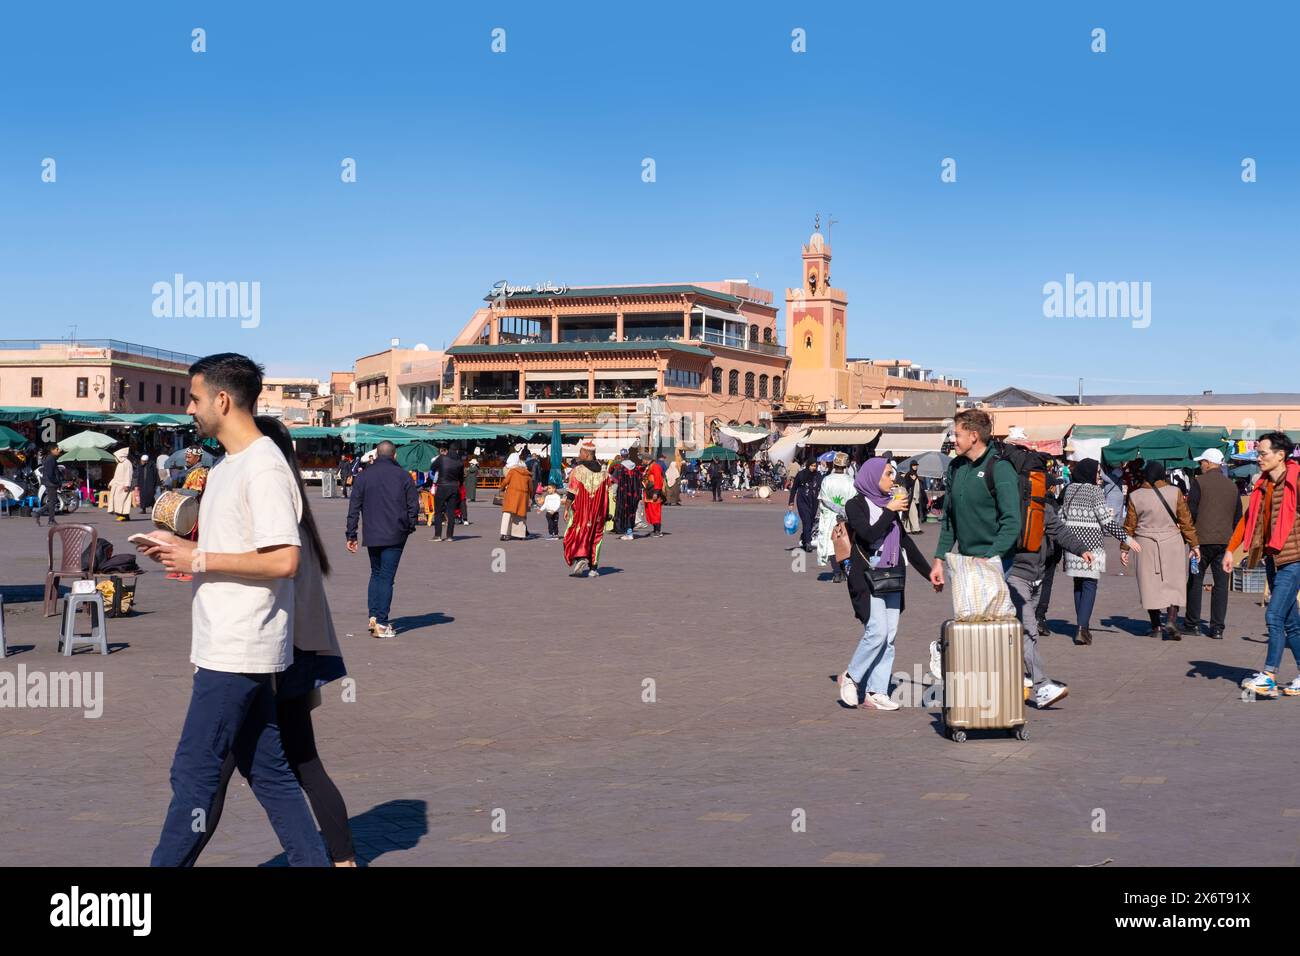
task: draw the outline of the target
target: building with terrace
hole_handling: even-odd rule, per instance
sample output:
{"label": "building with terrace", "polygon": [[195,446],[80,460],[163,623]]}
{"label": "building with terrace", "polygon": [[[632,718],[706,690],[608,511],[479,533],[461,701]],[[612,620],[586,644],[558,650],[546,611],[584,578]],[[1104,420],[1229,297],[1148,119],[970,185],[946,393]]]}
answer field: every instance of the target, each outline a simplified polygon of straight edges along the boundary
{"label": "building with terrace", "polygon": [[682,422],[681,440],[697,442],[700,428],[714,422],[758,425],[771,419],[774,404],[783,396],[789,358],[779,341],[772,293],[740,280],[613,286],[513,286],[498,282],[447,351],[444,401],[499,420],[526,419],[587,421],[654,398],[662,402],[657,411]]}

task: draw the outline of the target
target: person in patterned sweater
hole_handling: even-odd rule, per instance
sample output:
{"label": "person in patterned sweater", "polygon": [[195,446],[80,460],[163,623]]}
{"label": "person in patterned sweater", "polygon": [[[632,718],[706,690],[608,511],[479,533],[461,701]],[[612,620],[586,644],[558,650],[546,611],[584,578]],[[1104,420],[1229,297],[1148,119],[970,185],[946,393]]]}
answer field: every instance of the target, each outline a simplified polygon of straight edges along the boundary
{"label": "person in patterned sweater", "polygon": [[1108,534],[1137,553],[1142,548],[1125,534],[1119,517],[1107,503],[1099,481],[1099,463],[1093,459],[1076,461],[1062,500],[1060,515],[1068,530],[1083,540],[1092,556],[1091,561],[1067,552],[1062,558],[1065,573],[1072,579],[1077,627],[1075,644],[1091,645],[1089,625],[1101,574],[1105,573],[1106,561],[1104,539]]}

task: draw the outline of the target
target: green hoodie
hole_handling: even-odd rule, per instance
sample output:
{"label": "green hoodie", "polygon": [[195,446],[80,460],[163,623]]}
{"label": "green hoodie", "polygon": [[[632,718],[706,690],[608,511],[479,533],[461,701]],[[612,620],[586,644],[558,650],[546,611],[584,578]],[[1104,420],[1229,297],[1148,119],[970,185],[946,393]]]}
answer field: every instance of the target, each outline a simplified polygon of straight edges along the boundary
{"label": "green hoodie", "polygon": [[994,487],[997,497],[990,496],[985,479],[985,469],[992,450],[991,446],[976,462],[959,456],[949,468],[947,493],[945,497],[941,530],[935,556],[940,560],[955,546],[961,555],[990,558],[1013,554],[1021,529],[1019,479],[1013,466],[1003,458],[994,463]]}

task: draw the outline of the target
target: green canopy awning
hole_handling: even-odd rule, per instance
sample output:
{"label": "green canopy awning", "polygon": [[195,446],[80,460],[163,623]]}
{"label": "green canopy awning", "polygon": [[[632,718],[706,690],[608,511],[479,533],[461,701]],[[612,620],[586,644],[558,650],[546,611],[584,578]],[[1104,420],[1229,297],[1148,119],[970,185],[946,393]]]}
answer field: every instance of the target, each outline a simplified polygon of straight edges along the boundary
{"label": "green canopy awning", "polygon": [[56,409],[46,407],[0,406],[0,422],[23,422],[36,421],[43,418],[60,416],[61,412]]}
{"label": "green canopy awning", "polygon": [[1088,440],[1106,439],[1112,441],[1122,438],[1128,427],[1127,425],[1076,425],[1070,431],[1069,435],[1070,439]]}
{"label": "green canopy awning", "polygon": [[5,426],[0,425],[0,449],[15,448],[21,448],[26,445],[28,440],[21,434]]}
{"label": "green canopy awning", "polygon": [[398,464],[406,470],[423,472],[428,471],[433,461],[439,455],[436,447],[430,443],[417,441],[404,445],[398,449],[395,457]]}
{"label": "green canopy awning", "polygon": [[1148,461],[1159,461],[1172,464],[1192,459],[1208,448],[1222,448],[1227,432],[1223,429],[1211,429],[1187,431],[1168,429],[1154,429],[1125,440],[1111,443],[1102,449],[1103,461],[1108,466],[1119,465],[1138,458]]}
{"label": "green canopy awning", "polygon": [[737,453],[720,445],[713,445],[707,447],[701,451],[698,457],[705,461],[716,460],[733,461],[738,459]]}

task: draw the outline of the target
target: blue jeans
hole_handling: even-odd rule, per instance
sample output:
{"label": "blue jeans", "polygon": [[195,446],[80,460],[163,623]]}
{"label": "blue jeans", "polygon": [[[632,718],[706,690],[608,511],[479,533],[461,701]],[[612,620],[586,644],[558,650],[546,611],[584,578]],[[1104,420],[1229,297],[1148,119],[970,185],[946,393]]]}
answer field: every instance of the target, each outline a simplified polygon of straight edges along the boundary
{"label": "blue jeans", "polygon": [[1090,628],[1090,619],[1094,608],[1098,584],[1098,580],[1089,578],[1073,578],[1074,603],[1076,612],[1076,619],[1079,628]]}
{"label": "blue jeans", "polygon": [[1300,610],[1296,605],[1297,595],[1300,590],[1300,560],[1277,568],[1270,556],[1266,561],[1266,573],[1271,593],[1265,616],[1269,638],[1265,670],[1275,673],[1281,663],[1285,647],[1289,646],[1298,666],[1300,666]]}
{"label": "blue jeans", "polygon": [[368,591],[369,616],[374,618],[379,625],[388,623],[396,572],[403,553],[404,543],[381,547],[368,547],[371,569]]}
{"label": "blue jeans", "polygon": [[887,695],[895,654],[895,638],[901,611],[902,591],[870,597],[870,616],[863,635],[848,667],[849,677],[861,688],[865,682],[864,693],[879,693]]}
{"label": "blue jeans", "polygon": [[225,759],[233,751],[237,764],[266,813],[291,866],[329,866],[314,820],[284,753],[277,721],[272,675],[219,672],[200,668],[194,674],[191,700],[169,776],[174,794],[150,865],[158,867],[193,866],[204,842],[204,835],[214,811]]}

